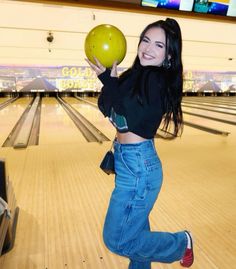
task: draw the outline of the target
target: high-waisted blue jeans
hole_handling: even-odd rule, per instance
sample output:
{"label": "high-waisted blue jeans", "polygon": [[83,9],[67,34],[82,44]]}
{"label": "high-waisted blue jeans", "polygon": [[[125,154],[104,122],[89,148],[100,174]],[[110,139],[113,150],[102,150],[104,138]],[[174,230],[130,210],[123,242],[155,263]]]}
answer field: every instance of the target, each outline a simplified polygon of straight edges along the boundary
{"label": "high-waisted blue jeans", "polygon": [[156,232],[150,231],[149,220],[149,215],[160,191],[163,177],[161,163],[155,149],[153,140],[148,140],[143,142],[132,144],[121,144],[116,141],[114,143],[115,167],[116,174],[115,179],[115,187],[112,193],[104,225],[103,236],[106,246],[113,252],[119,255],[125,256],[130,259],[129,269],[151,269],[151,262],[158,262],[169,263],[180,260],[183,256],[187,245],[187,239],[184,231],[175,233],[161,232]]}

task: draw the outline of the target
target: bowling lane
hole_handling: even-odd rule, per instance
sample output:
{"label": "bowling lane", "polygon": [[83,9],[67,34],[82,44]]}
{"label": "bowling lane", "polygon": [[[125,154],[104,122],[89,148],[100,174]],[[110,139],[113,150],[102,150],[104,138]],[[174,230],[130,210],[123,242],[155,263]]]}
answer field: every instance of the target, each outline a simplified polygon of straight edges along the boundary
{"label": "bowling lane", "polygon": [[[236,98],[228,97],[223,98],[219,97],[183,97],[183,104],[187,104],[196,107],[194,108],[188,108],[183,106],[182,109],[187,112],[195,113],[209,116],[219,118],[225,120],[230,120],[236,122],[236,116],[218,113],[200,109],[200,106],[207,108],[225,112],[235,113],[235,110],[231,110],[233,108],[235,109],[235,105],[232,104]],[[236,134],[236,126],[231,125],[211,120],[198,117],[192,115],[184,114],[184,119],[185,121],[201,125],[218,130],[232,133]],[[184,130],[184,135],[188,129],[185,125]],[[214,107],[210,107],[210,105],[214,105]],[[191,103],[186,102],[192,102]]]}
{"label": "bowling lane", "polygon": [[[226,131],[230,132],[234,132],[236,131],[236,127],[232,126],[230,126],[227,124],[222,124],[218,122],[212,122],[212,121],[196,117],[185,114],[184,116],[184,120],[201,125],[222,131],[226,130]],[[197,136],[209,134],[211,135],[211,134],[201,130],[187,126],[185,124],[184,129],[183,136]],[[97,103],[97,98],[93,97],[87,97],[84,99],[93,103]]]}
{"label": "bowling lane", "polygon": [[10,104],[6,107],[1,110],[0,111],[0,146],[2,146],[2,145],[10,133],[17,122],[29,103],[31,102],[32,98],[28,97],[24,97],[17,100],[13,103]]}
{"label": "bowling lane", "polygon": [[[184,114],[184,121],[189,122],[196,124],[201,125],[221,131],[228,132],[229,132],[232,134],[236,134],[236,126],[231,125],[215,121],[199,117],[194,116],[192,115]],[[227,120],[227,116],[224,116],[220,118]],[[187,129],[186,126],[184,127],[185,131]]]}
{"label": "bowling lane", "polygon": [[69,117],[65,111],[57,101],[56,98],[50,97],[43,97],[42,100],[41,113],[40,128],[39,143],[40,145],[51,144],[61,144],[76,143],[87,140],[83,136],[80,131]]}
{"label": "bowling lane", "polygon": [[[74,105],[75,108],[79,110],[79,112],[89,120],[100,130],[111,139],[113,139],[115,134],[115,131],[108,119],[103,117],[102,113],[99,110],[92,106],[83,102],[81,102],[74,98],[68,98],[67,96],[67,101]],[[186,135],[195,136],[205,135],[206,133],[198,129],[185,126],[184,129],[183,135],[186,136]],[[85,100],[96,104],[97,102],[97,98],[93,97],[86,97]]]}
{"label": "bowling lane", "polygon": [[220,97],[185,97],[184,96],[183,101],[188,101],[200,103],[202,104],[203,103],[209,104],[229,106],[230,107],[235,107],[236,105],[236,99],[233,97],[224,98]]}
{"label": "bowling lane", "polygon": [[110,139],[113,140],[113,139],[115,135],[115,131],[111,124],[96,107],[94,107],[91,105],[81,101],[73,97],[64,97],[66,98],[62,98],[71,105],[89,121],[98,129],[105,135]]}
{"label": "bowling lane", "polygon": [[[222,131],[226,131],[232,133],[236,133],[236,126],[234,126],[227,124],[214,121],[194,116],[190,115],[184,114],[184,120],[187,122],[195,123],[196,124],[201,125],[214,129]],[[212,135],[211,133],[208,133],[195,128],[190,127],[185,125],[184,128],[183,136],[199,136],[207,134]],[[215,115],[225,120],[229,119],[227,114],[225,114],[215,113],[214,118],[215,116]],[[97,98],[91,97],[87,97],[84,99],[93,103],[97,103]],[[225,109],[221,109],[221,111],[228,111],[230,110]],[[205,110],[202,114],[204,115],[206,115]],[[197,114],[199,112],[193,111]],[[231,111],[231,112],[235,113],[235,111]],[[185,109],[185,107],[182,108]]]}
{"label": "bowling lane", "polygon": [[[204,110],[200,110],[202,109],[200,107],[192,108],[187,107],[183,107],[182,109],[187,112],[194,113],[205,116],[214,117],[214,118],[226,120],[231,121],[236,123],[236,114],[234,115],[223,114],[216,112]],[[225,110],[224,110],[225,112],[227,111]]]}
{"label": "bowling lane", "polygon": [[86,97],[82,98],[97,105],[98,97]]}
{"label": "bowling lane", "polygon": [[0,97],[0,104],[1,104],[5,102],[11,98],[9,97]]}
{"label": "bowling lane", "polygon": [[182,102],[182,108],[189,107],[195,108],[202,109],[206,111],[212,110],[213,112],[216,111],[223,112],[224,115],[226,113],[235,114],[236,117],[236,106],[218,105],[204,103],[190,102]]}

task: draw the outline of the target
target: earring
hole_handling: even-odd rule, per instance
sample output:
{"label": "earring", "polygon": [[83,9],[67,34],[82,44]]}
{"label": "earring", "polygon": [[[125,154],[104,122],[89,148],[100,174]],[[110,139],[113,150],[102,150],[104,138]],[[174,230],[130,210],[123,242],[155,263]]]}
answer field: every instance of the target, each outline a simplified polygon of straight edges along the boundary
{"label": "earring", "polygon": [[169,69],[171,67],[171,63],[170,59],[165,59],[163,62],[162,66],[164,67],[162,68]]}

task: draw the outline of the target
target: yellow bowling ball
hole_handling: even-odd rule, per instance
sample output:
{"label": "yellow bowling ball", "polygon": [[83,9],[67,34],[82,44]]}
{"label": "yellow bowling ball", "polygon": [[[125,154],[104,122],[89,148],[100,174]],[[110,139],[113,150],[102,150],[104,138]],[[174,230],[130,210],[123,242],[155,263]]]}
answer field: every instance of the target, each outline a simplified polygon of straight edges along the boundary
{"label": "yellow bowling ball", "polygon": [[108,68],[113,66],[113,62],[117,60],[119,65],[124,58],[126,54],[126,41],[125,37],[121,31],[116,27],[112,25],[107,24],[103,24],[97,26],[90,31],[86,37],[84,47],[86,56],[91,62],[95,63],[94,56],[100,61],[102,65]]}

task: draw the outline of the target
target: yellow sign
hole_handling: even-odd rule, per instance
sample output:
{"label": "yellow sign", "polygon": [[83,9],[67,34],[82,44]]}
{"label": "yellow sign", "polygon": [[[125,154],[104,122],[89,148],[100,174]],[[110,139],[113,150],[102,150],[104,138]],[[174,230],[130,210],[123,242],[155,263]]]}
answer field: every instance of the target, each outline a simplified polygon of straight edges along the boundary
{"label": "yellow sign", "polygon": [[63,79],[59,80],[58,86],[61,90],[72,89],[79,89],[77,90],[84,89],[96,91],[94,90],[100,90],[101,86],[95,74],[91,69],[90,67],[63,67],[61,72],[62,72]]}
{"label": "yellow sign", "polygon": [[91,77],[95,76],[93,70],[92,72],[91,68],[87,67],[81,68],[83,67],[63,67],[62,70],[62,75],[65,77],[72,77],[70,78],[79,77]]}

